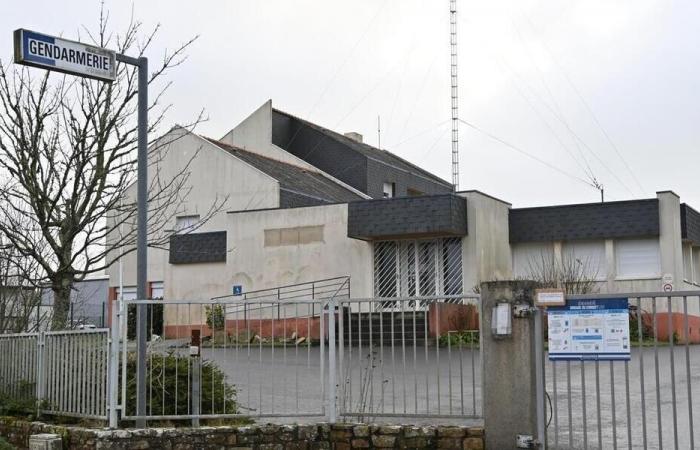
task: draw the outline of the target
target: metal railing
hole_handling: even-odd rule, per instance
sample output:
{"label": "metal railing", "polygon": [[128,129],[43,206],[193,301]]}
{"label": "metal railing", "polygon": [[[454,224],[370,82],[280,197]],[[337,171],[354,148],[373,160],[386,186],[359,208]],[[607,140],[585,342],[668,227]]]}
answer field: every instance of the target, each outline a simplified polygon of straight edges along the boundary
{"label": "metal railing", "polygon": [[350,276],[343,276],[331,278],[267,289],[245,292],[239,295],[230,295],[215,297],[211,299],[215,301],[240,300],[251,301],[283,300],[283,301],[306,300],[308,299],[317,300],[346,297],[350,296]]}
{"label": "metal railing", "polygon": [[84,418],[107,419],[107,378],[109,359],[109,329],[96,329],[94,330],[53,332],[44,333],[40,338],[41,358],[41,374],[37,396],[41,401],[41,413]]}
{"label": "metal railing", "polygon": [[476,419],[481,417],[481,379],[478,310],[478,296],[443,296],[439,297],[421,297],[353,299],[339,301],[338,328],[339,339],[337,364],[341,382],[338,387],[339,409],[341,415],[361,420],[375,420],[382,417],[397,417],[417,419]]}
{"label": "metal railing", "polygon": [[681,449],[698,448],[698,437],[694,431],[700,423],[700,345],[700,291],[665,293],[641,293],[571,296],[570,299],[629,298],[631,357],[630,361],[547,361],[545,371],[547,398],[547,435],[549,448],[672,448]]}
{"label": "metal railing", "polygon": [[[275,299],[255,300],[238,298],[197,301],[141,301],[148,306],[165,305],[164,337],[149,343],[147,357],[147,415],[136,417],[132,387],[135,383],[135,344],[126,340],[122,327],[121,374],[122,419],[191,420],[196,424],[201,419],[243,417],[260,418],[327,418],[334,422],[337,417],[360,418],[403,417],[417,419],[451,419],[478,418],[481,414],[480,354],[476,297],[451,296],[444,297],[393,298],[404,310],[377,312],[375,307],[388,299]],[[137,301],[123,301],[122,310]]]}
{"label": "metal railing", "polygon": [[[142,417],[151,420],[203,419],[245,417],[322,417],[326,415],[324,372],[327,366],[324,314],[319,313],[327,306],[328,300],[279,299],[249,300],[235,298],[226,300],[186,301],[124,301],[125,305],[140,303],[149,306],[164,305],[166,321],[163,338],[149,343],[147,350],[147,416],[136,416],[133,393],[128,387],[135,384],[135,344],[126,340],[123,328],[121,357],[122,419],[131,420]],[[197,351],[190,352],[194,337],[198,336],[200,341]]]}
{"label": "metal railing", "polygon": [[36,400],[36,393],[38,366],[39,333],[22,333],[20,334],[0,334],[0,398],[22,402]]}
{"label": "metal railing", "polygon": [[109,334],[107,329],[95,329],[93,330],[69,331],[0,335],[0,394],[6,398],[42,414],[87,418],[107,419],[107,378],[109,342]]}

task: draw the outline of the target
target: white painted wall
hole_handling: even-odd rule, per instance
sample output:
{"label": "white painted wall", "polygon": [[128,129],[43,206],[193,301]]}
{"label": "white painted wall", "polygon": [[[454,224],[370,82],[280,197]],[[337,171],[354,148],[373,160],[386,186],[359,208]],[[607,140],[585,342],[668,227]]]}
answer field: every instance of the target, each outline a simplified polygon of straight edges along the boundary
{"label": "white painted wall", "polygon": [[[197,215],[206,216],[215,203],[225,202],[215,215],[197,231],[219,231],[227,228],[227,211],[279,207],[279,186],[277,181],[199,136],[180,128],[175,128],[161,138],[161,142],[171,142],[162,150],[162,159],[158,166],[162,180],[168,180],[175,176],[189,163],[186,199],[173,213],[169,223],[165,228],[172,231],[175,227],[176,216]],[[168,267],[168,251],[149,248],[148,281],[164,281]],[[136,254],[133,252],[123,257],[124,277],[124,286],[133,286],[136,282]],[[112,264],[108,270],[111,286],[119,286],[119,275],[118,264]],[[132,202],[135,197],[136,187],[134,183],[127,191],[128,197]],[[150,168],[149,178],[153,176],[154,168]],[[119,255],[111,255],[115,258]]]}
{"label": "white painted wall", "polygon": [[489,196],[478,191],[468,191],[457,194],[467,199],[467,213],[468,235],[463,238],[463,260],[464,292],[468,294],[473,292],[473,288],[482,282],[487,281],[510,279],[513,275],[511,252],[509,242],[508,211],[511,205],[507,203]]}
{"label": "white painted wall", "polygon": [[326,173],[311,164],[279,147],[272,143],[272,100],[268,100],[249,116],[236,126],[220,139],[224,143],[241,148],[257,154],[316,172],[341,185],[364,198],[370,198],[369,196]]}

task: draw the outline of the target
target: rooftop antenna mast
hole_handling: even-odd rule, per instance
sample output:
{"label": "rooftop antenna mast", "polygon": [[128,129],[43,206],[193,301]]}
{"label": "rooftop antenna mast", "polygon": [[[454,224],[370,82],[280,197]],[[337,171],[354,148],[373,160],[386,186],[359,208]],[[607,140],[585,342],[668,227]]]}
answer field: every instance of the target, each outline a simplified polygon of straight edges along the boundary
{"label": "rooftop antenna mast", "polygon": [[452,181],[455,191],[459,190],[459,165],[458,120],[458,80],[457,63],[458,59],[457,46],[457,0],[450,0],[450,32],[451,54],[451,95],[452,125],[452,138],[451,142],[452,150]]}

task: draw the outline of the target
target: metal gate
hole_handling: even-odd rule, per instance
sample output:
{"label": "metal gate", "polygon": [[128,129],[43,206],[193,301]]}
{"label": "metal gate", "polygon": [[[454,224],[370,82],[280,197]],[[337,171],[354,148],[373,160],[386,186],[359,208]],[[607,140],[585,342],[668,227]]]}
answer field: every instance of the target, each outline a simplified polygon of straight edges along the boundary
{"label": "metal gate", "polygon": [[481,381],[478,318],[473,312],[477,311],[478,296],[416,297],[355,299],[338,301],[337,391],[339,415],[362,421],[374,421],[386,417],[434,420],[476,421],[482,417]]}
{"label": "metal gate", "polygon": [[[326,326],[323,311],[327,309],[329,300],[265,298],[253,299],[228,298],[200,301],[124,300],[121,316],[130,307],[145,305],[152,312],[153,308],[164,307],[163,336],[149,333],[146,357],[146,414],[137,414],[135,402],[136,366],[136,343],[127,328],[126,320],[122,320],[121,379],[122,419],[131,420],[141,418],[150,420],[203,419],[245,417],[322,417],[326,415],[326,383],[327,355],[325,334]],[[199,351],[191,350],[193,335],[199,336]]]}
{"label": "metal gate", "polygon": [[664,448],[687,449],[698,448],[698,437],[695,431],[700,425],[700,344],[700,292],[689,292],[597,295],[571,296],[566,299],[596,299],[629,297],[629,308],[631,347],[631,361],[570,360],[562,361],[547,360],[545,364],[546,396],[542,401],[546,404],[547,447],[555,449],[607,449],[628,448],[659,449]]}

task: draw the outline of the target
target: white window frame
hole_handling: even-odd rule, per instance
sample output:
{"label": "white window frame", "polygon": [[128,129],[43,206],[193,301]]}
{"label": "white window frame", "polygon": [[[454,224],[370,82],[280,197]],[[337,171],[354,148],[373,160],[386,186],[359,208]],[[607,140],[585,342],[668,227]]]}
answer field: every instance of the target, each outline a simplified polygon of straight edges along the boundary
{"label": "white window frame", "polygon": [[[514,277],[527,278],[532,276],[532,272],[533,258],[541,259],[544,257],[551,257],[557,259],[555,252],[554,242],[549,241],[544,242],[529,242],[513,244],[511,247],[512,268]],[[527,267],[518,267],[523,264]]]}
{"label": "white window frame", "polygon": [[[615,260],[616,280],[632,280],[659,279],[661,276],[661,264],[660,245],[658,237],[651,239],[627,239],[615,240],[614,244],[615,252]],[[624,273],[621,269],[621,255],[624,253],[622,247],[634,245],[635,243],[653,246],[654,255],[656,260],[654,268],[647,268],[645,272],[640,271],[636,273]]]}
{"label": "white window frame", "polygon": [[392,182],[384,182],[383,185],[383,198],[394,198],[396,195],[396,183]]}
{"label": "white window frame", "polygon": [[192,215],[176,216],[175,231],[176,233],[181,234],[187,233],[193,230],[199,222],[201,220],[201,216],[198,214],[190,214]]}
{"label": "white window frame", "polygon": [[[569,252],[571,251],[574,258],[577,258],[576,249],[577,246],[581,247],[586,246],[593,247],[591,246],[601,247],[597,250],[598,254],[599,266],[595,275],[592,279],[596,281],[603,281],[607,280],[607,275],[609,270],[606,252],[606,244],[605,240],[580,240],[578,241],[566,241],[562,243],[561,254],[561,259],[562,263],[565,262],[565,258],[569,257]],[[589,263],[593,262],[591,258],[587,259]],[[587,272],[586,276],[593,275],[593,274]],[[586,250],[580,253],[587,253]]]}

